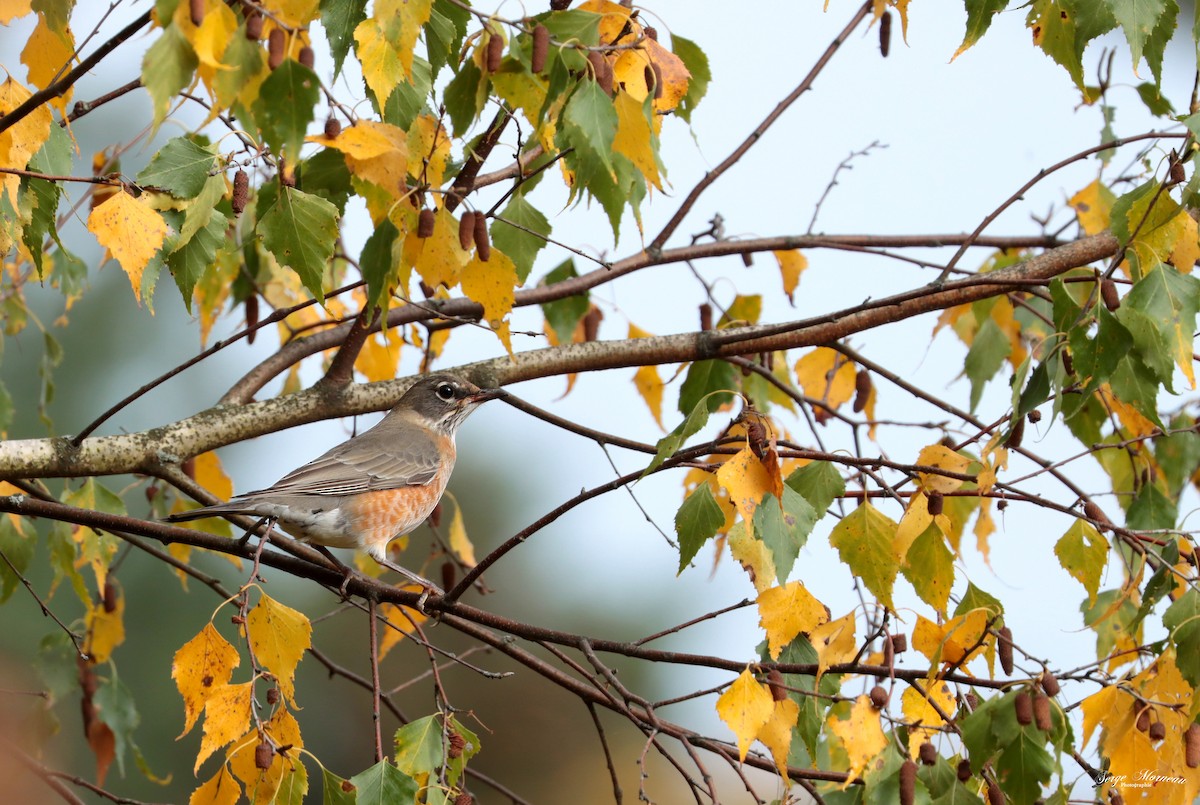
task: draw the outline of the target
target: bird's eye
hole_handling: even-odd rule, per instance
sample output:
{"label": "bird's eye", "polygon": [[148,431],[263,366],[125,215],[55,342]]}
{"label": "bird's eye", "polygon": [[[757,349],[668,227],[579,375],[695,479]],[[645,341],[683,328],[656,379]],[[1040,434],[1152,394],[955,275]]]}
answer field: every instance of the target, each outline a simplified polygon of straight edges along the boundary
{"label": "bird's eye", "polygon": [[455,398],[455,388],[449,383],[443,383],[438,385],[435,391],[436,395],[443,401],[449,401]]}

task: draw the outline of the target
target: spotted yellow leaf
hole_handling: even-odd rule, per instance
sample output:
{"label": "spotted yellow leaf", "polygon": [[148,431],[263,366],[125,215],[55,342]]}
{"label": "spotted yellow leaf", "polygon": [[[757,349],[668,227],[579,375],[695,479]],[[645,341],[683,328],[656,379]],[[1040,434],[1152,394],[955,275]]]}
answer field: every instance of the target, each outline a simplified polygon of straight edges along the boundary
{"label": "spotted yellow leaf", "polygon": [[831,348],[818,347],[800,358],[795,366],[796,378],[806,395],[820,401],[830,409],[835,409],[849,400],[855,391],[856,370],[854,364],[847,358]]}
{"label": "spotted yellow leaf", "polygon": [[[921,449],[916,464],[958,474],[964,474],[971,461],[970,459],[941,444],[932,444]],[[943,494],[957,490],[965,482],[961,479],[953,478],[931,471],[919,471],[918,476],[921,489],[926,492],[939,492]]]}
{"label": "spotted yellow leaf", "polygon": [[856,625],[853,611],[836,620],[827,622],[816,627],[809,635],[809,639],[818,655],[818,680],[830,666],[849,661],[857,654],[855,635]]}
{"label": "spotted yellow leaf", "polygon": [[[43,105],[36,108],[27,116],[0,134],[0,167],[23,168],[28,164],[30,157],[38,151],[49,137],[52,114],[48,106]],[[10,76],[0,87],[0,115],[10,112],[28,99],[32,93]],[[21,177],[6,173],[0,178],[14,210],[18,207],[17,192]]]}
{"label": "spotted yellow leaf", "polygon": [[171,674],[184,701],[185,713],[185,726],[179,737],[186,735],[193,727],[208,700],[216,690],[228,684],[233,671],[240,663],[238,652],[216,629],[210,621],[201,632],[182,646],[174,655]]}
{"label": "spotted yellow leaf", "polygon": [[935,738],[943,731],[939,728],[946,723],[941,714],[953,716],[956,706],[954,695],[945,682],[939,681],[932,683],[920,683],[924,693],[912,686],[906,687],[902,693],[901,706],[905,719],[909,724],[909,755],[915,759],[920,745],[924,742]]}
{"label": "spotted yellow leaf", "polygon": [[205,716],[201,745],[197,755],[194,770],[197,771],[203,763],[212,753],[233,741],[246,732],[250,724],[253,683],[247,682],[235,685],[223,684],[215,687],[205,703]]}
{"label": "spotted yellow leaf", "polygon": [[747,524],[753,522],[754,512],[765,494],[772,491],[773,487],[771,476],[761,460],[748,447],[741,450],[718,468],[716,475],[719,486],[727,491],[734,505]]}

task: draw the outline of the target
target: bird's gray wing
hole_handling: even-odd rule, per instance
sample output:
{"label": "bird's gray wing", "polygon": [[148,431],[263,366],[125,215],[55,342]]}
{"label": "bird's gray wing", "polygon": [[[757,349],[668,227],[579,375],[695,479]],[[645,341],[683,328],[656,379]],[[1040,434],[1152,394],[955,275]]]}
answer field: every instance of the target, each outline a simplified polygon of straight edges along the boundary
{"label": "bird's gray wing", "polygon": [[296,469],[269,488],[239,496],[243,499],[281,495],[317,495],[340,496],[425,484],[433,479],[441,463],[436,442],[431,436],[421,430],[407,429],[403,438],[389,439],[372,429],[332,449],[315,460]]}

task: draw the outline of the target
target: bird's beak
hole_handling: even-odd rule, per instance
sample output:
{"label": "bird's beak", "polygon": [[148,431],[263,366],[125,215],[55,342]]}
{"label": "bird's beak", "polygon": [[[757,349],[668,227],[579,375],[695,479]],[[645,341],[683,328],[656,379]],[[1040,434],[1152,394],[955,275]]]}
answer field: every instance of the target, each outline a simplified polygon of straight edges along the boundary
{"label": "bird's beak", "polygon": [[482,389],[478,392],[470,395],[465,399],[471,404],[478,404],[489,400],[507,396],[507,392],[500,388]]}

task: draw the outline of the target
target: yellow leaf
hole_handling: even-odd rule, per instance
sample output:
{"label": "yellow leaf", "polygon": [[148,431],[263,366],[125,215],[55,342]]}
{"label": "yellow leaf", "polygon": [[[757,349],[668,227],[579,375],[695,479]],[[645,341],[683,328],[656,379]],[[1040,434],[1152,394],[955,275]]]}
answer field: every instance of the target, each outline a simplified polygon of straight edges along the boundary
{"label": "yellow leaf", "polygon": [[[776,575],[773,556],[770,550],[761,540],[754,537],[750,526],[745,522],[737,522],[735,526],[728,529],[728,543],[732,557],[747,571],[757,592],[761,592],[769,588],[775,583]],[[724,500],[724,496],[717,498],[719,507]]]}
{"label": "yellow leaf", "polygon": [[1093,235],[1108,229],[1110,225],[1112,207],[1115,200],[1114,193],[1097,179],[1071,197],[1068,203],[1076,212],[1080,225],[1086,234]]}
{"label": "yellow leaf", "polygon": [[692,76],[680,59],[654,40],[646,39],[640,48],[621,51],[613,63],[614,85],[622,86],[637,101],[643,101],[652,90],[652,85],[647,85],[646,70],[649,65],[657,65],[662,77],[662,95],[654,100],[654,108],[657,113],[674,109],[686,94]]}
{"label": "yellow leaf", "polygon": [[391,127],[384,124],[373,124],[369,121],[359,121],[359,123],[343,130],[335,137],[329,137],[323,134],[305,137],[306,142],[315,143],[327,148],[332,148],[358,160],[369,160],[396,150],[396,139]]}
{"label": "yellow leaf", "polygon": [[251,704],[253,683],[248,682],[239,684],[214,686],[205,704],[205,719],[203,727],[203,736],[194,767],[194,773],[212,753],[244,734],[249,726],[251,718]]}
{"label": "yellow leaf", "polygon": [[[303,745],[298,723],[289,711],[281,707],[262,726],[262,735],[256,730],[252,729],[235,742],[227,753],[227,765],[245,787],[248,801],[253,805],[274,805],[285,800],[276,796],[284,779],[289,775],[295,773]],[[260,741],[265,740],[277,747],[293,747],[285,754],[275,753],[267,769],[259,769],[255,761],[255,752]]]}
{"label": "yellow leaf", "polygon": [[303,28],[317,17],[319,10],[319,0],[263,0],[262,5],[269,13],[273,17],[289,27],[294,28]]}
{"label": "yellow leaf", "polygon": [[196,456],[194,462],[195,480],[206,489],[221,499],[226,500],[232,497],[233,487],[232,482],[224,472],[219,458],[215,452],[210,451]]}
{"label": "yellow leaf", "polygon": [[181,738],[191,730],[214,690],[228,684],[233,671],[240,663],[238,652],[215,628],[210,621],[200,633],[185,644],[175,653],[172,664],[172,676],[184,701],[185,711],[185,726],[179,737]]}
{"label": "yellow leaf", "polygon": [[1097,726],[1109,722],[1114,715],[1117,696],[1119,691],[1115,686],[1105,686],[1096,693],[1085,698],[1079,703],[1083,716],[1083,739],[1080,749],[1087,745],[1093,732]]}
{"label": "yellow leaf", "polygon": [[848,756],[850,765],[848,777],[841,787],[843,791],[858,777],[862,774],[871,760],[888,745],[880,721],[880,712],[874,708],[868,696],[864,694],[857,697],[848,719],[842,720],[831,715],[828,721],[830,729],[841,741]]}
{"label": "yellow leaf", "polygon": [[939,663],[963,664],[982,652],[987,642],[983,640],[990,613],[980,608],[954,618],[941,626],[918,615],[912,642],[914,647],[926,656],[935,668]]}
{"label": "yellow leaf", "polygon": [[455,512],[450,525],[449,534],[449,543],[451,549],[464,565],[472,567],[477,563],[473,545],[468,536],[465,528],[464,519],[461,506],[456,505]]}
{"label": "yellow leaf", "polygon": [[614,107],[617,113],[618,125],[613,144],[614,151],[627,157],[643,175],[648,183],[661,190],[662,186],[660,177],[658,160],[656,156],[656,138],[645,112],[642,101],[636,100],[627,91],[619,90],[614,101]]}
{"label": "yellow leaf", "polygon": [[909,724],[909,755],[915,759],[921,743],[936,737],[941,731],[939,727],[946,723],[938,711],[953,716],[956,707],[954,695],[945,682],[938,681],[929,685],[925,695],[913,686],[906,687],[901,696],[901,708],[906,720]]}
{"label": "yellow leaf", "polygon": [[218,770],[216,774],[193,792],[189,800],[189,805],[237,805],[243,791],[224,764]]}
{"label": "yellow leaf", "polygon": [[0,25],[7,25],[13,20],[28,15],[32,12],[31,0],[0,0]]}
{"label": "yellow leaf", "polygon": [[[347,167],[355,176],[386,190],[396,198],[406,189],[406,177],[408,165],[407,138],[406,132],[398,127],[379,122],[361,120],[349,130],[370,129],[390,142],[391,148],[378,154],[368,157],[357,157],[346,152],[345,157]],[[342,135],[335,139],[340,140]]]}
{"label": "yellow leaf", "polygon": [[758,597],[760,623],[767,635],[771,659],[778,659],[781,650],[801,633],[809,633],[818,626],[829,620],[829,614],[825,606],[807,590],[801,582],[793,581],[782,587],[773,587],[761,592]]}
{"label": "yellow leaf", "polygon": [[118,586],[115,608],[109,613],[103,601],[92,604],[85,616],[86,636],[84,651],[93,665],[108,662],[114,649],[125,641],[125,631],[123,618],[125,607],[125,599]]}
{"label": "yellow leaf", "polygon": [[225,3],[218,0],[206,0],[204,17],[200,26],[196,28],[192,40],[193,48],[201,65],[209,71],[230,68],[222,64],[222,58],[231,38],[238,28],[238,18]]}
{"label": "yellow leaf", "polygon": [[660,429],[665,429],[662,422],[662,409],[664,389],[664,384],[655,365],[640,366],[635,374],[634,381],[636,389],[646,403]]}
{"label": "yellow leaf", "polygon": [[790,748],[793,732],[798,722],[799,714],[799,705],[792,699],[786,698],[781,701],[775,701],[771,718],[759,729],[757,737],[771,752],[772,756],[781,775],[786,778]]}
{"label": "yellow leaf", "polygon": [[304,614],[282,604],[263,593],[258,603],[249,613],[246,624],[249,641],[257,662],[276,676],[281,691],[289,701],[294,700],[294,671],[304,653],[311,645],[311,623]]}
{"label": "yellow leaf", "polygon": [[744,760],[751,744],[756,738],[760,730],[770,719],[774,711],[774,702],[768,688],[756,680],[747,668],[719,698],[716,704],[716,710],[720,718],[734,733],[737,739],[740,760]]}
{"label": "yellow leaf", "polygon": [[[52,114],[48,106],[43,105],[38,107],[20,121],[0,134],[0,167],[23,168],[28,164],[30,157],[37,152],[49,137]],[[26,88],[9,77],[0,87],[0,115],[10,112],[28,99],[31,94]],[[8,194],[14,210],[18,207],[17,192],[21,177],[7,173],[2,178],[3,187]]]}
{"label": "yellow leaf", "polygon": [[1126,432],[1126,438],[1135,439],[1150,435],[1158,430],[1157,426],[1133,407],[1115,396],[1109,384],[1105,383],[1097,390],[1097,394],[1105,406],[1115,414]]}
{"label": "yellow leaf", "polygon": [[355,361],[355,368],[362,373],[369,382],[376,382],[395,378],[402,347],[402,333],[400,327],[390,327],[386,333],[380,332],[368,338]]}
{"label": "yellow leaf", "polygon": [[[74,38],[68,26],[61,33],[51,30],[45,16],[39,13],[37,24],[21,54],[21,62],[28,67],[28,80],[39,89],[45,89],[57,78],[64,74],[70,69],[75,48]],[[72,96],[72,91],[69,87],[66,92],[48,101],[64,114]]]}
{"label": "yellow leaf", "polygon": [[386,38],[378,20],[374,18],[368,18],[359,23],[355,29],[354,34],[356,45],[355,51],[360,61],[364,79],[376,97],[380,109],[385,106],[388,98],[396,85],[405,78],[405,70],[399,53]]}
{"label": "yellow leaf", "polygon": [[452,287],[459,282],[459,277],[463,267],[470,261],[470,254],[461,247],[458,236],[458,220],[444,208],[437,209],[434,232],[429,238],[421,239],[413,237],[420,249],[419,253],[413,258],[412,262],[421,278],[430,286],[436,288],[441,284]]}
{"label": "yellow leaf", "polygon": [[[380,605],[378,611],[386,626],[380,633],[379,648],[379,655],[381,660],[410,633],[427,620],[428,616],[413,608],[384,603]],[[420,591],[419,586],[412,584],[400,587],[405,590]]]}
{"label": "yellow leaf", "polygon": [[823,624],[813,629],[808,638],[818,654],[818,680],[830,666],[851,660],[857,653],[855,637],[856,624],[853,611],[840,618]]}
{"label": "yellow leaf", "polygon": [[1181,210],[1177,216],[1180,233],[1171,253],[1170,262],[1180,273],[1186,274],[1191,273],[1200,257],[1200,231],[1195,220],[1190,216],[1186,210]]}
{"label": "yellow leaf", "polygon": [[718,485],[727,491],[732,502],[747,524],[752,523],[755,510],[765,494],[772,491],[773,486],[770,474],[762,462],[747,446],[741,450],[718,468],[716,475]]}
{"label": "yellow leaf", "polygon": [[466,264],[461,273],[460,281],[462,290],[468,297],[483,306],[484,311],[483,318],[494,327],[506,318],[512,309],[514,301],[514,288],[518,283],[515,265],[508,256],[493,248],[488,262],[482,261],[477,254]]}
{"label": "yellow leaf", "polygon": [[916,538],[926,530],[933,521],[933,516],[928,513],[928,497],[922,492],[917,492],[911,497],[896,531],[893,544],[895,558],[903,565],[909,549]]}
{"label": "yellow leaf", "polygon": [[408,160],[408,174],[419,180],[423,175],[424,182],[434,187],[440,186],[443,182],[447,160],[450,156],[450,136],[435,118],[427,114],[422,114],[415,119],[409,130],[407,142]]}
{"label": "yellow leaf", "polygon": [[773,252],[780,269],[784,291],[790,301],[794,301],[793,294],[798,285],[802,272],[807,268],[808,262],[806,257],[798,250],[778,250]]}
{"label": "yellow leaf", "polygon": [[422,29],[431,17],[432,0],[375,0],[374,18],[379,21],[385,35],[393,45],[406,78],[411,78],[415,46]]}
{"label": "yellow leaf", "polygon": [[831,409],[835,409],[849,400],[855,391],[856,370],[853,363],[835,350],[825,347],[818,347],[800,358],[795,367],[797,381],[808,396],[819,400]]}
{"label": "yellow leaf", "polygon": [[[941,444],[934,444],[922,448],[917,459],[917,465],[932,467],[949,472],[964,474],[971,461],[970,459]],[[918,475],[921,489],[926,492],[940,492],[944,494],[958,489],[964,483],[961,479],[950,478],[935,472],[920,471]]]}
{"label": "yellow leaf", "polygon": [[91,212],[86,226],[96,237],[99,243],[112,253],[128,276],[136,298],[141,301],[141,278],[145,267],[161,247],[167,233],[167,227],[162,217],[146,205],[124,192],[118,192]]}

